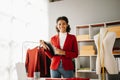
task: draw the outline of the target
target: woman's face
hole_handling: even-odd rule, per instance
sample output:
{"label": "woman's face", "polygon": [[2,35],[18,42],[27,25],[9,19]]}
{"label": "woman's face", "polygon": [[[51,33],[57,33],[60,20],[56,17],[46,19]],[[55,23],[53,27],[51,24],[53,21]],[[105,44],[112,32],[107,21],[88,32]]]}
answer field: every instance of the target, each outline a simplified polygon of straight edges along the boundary
{"label": "woman's face", "polygon": [[59,20],[57,23],[57,28],[58,28],[60,32],[65,33],[68,25],[64,20]]}

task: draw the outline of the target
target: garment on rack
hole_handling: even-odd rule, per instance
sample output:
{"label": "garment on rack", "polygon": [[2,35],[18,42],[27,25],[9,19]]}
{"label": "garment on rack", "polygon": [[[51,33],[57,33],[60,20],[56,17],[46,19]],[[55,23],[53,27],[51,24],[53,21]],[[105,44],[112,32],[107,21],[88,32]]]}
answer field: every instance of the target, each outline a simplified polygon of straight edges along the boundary
{"label": "garment on rack", "polygon": [[97,48],[97,53],[98,51],[96,62],[96,72],[97,74],[101,74],[101,68],[103,68],[104,67],[107,71],[109,74],[118,74],[118,69],[117,64],[114,57],[112,53],[112,51],[114,44],[116,36],[117,35],[113,32],[108,32],[106,28],[101,28],[100,31],[100,33],[94,36],[95,43]]}
{"label": "garment on rack", "polygon": [[28,49],[27,51],[25,65],[28,78],[29,77],[33,77],[35,71],[36,72],[40,72],[40,77],[50,77],[50,69],[49,71],[50,64],[50,60],[44,53],[44,49],[41,47],[36,47],[32,49]]}

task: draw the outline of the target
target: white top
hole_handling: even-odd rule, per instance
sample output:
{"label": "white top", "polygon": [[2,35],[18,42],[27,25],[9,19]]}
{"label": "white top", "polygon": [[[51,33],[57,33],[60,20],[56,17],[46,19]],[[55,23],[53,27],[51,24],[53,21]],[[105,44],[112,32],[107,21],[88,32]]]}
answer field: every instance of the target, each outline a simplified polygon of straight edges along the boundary
{"label": "white top", "polygon": [[61,33],[61,31],[59,34],[60,46],[62,50],[66,39],[67,33]]}
{"label": "white top", "polygon": [[113,57],[112,51],[116,37],[116,34],[113,32],[108,32],[106,28],[102,28],[101,27],[100,32],[99,34],[94,36],[94,38],[97,49],[98,52],[96,62],[96,73],[99,74],[101,73],[101,68],[103,63],[104,65],[104,66],[109,74],[118,74],[118,70],[117,63],[115,60],[114,55]]}

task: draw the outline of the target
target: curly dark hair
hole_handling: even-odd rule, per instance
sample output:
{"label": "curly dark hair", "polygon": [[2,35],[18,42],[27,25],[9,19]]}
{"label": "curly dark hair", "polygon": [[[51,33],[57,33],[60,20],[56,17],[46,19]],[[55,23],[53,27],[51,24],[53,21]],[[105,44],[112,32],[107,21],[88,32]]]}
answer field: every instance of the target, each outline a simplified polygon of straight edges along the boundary
{"label": "curly dark hair", "polygon": [[[57,18],[56,22],[57,24],[59,20],[64,20],[68,25],[66,31],[67,32],[69,33],[71,29],[69,23],[68,18],[65,16],[61,16]],[[56,25],[56,31],[59,32],[60,32],[58,28],[57,27]]]}

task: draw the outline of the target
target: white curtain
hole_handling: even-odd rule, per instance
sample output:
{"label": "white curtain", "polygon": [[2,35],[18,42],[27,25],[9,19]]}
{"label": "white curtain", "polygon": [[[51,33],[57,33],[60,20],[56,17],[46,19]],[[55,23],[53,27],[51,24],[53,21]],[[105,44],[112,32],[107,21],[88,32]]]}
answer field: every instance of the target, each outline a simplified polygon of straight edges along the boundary
{"label": "white curtain", "polygon": [[23,48],[23,44],[26,40],[27,41],[39,42],[40,39],[46,40],[47,42],[48,38],[48,4],[48,0],[0,0],[0,80],[17,80],[17,77],[15,65],[18,62],[22,62],[23,60],[23,53],[24,55],[25,58],[25,51],[24,54],[22,49]]}

